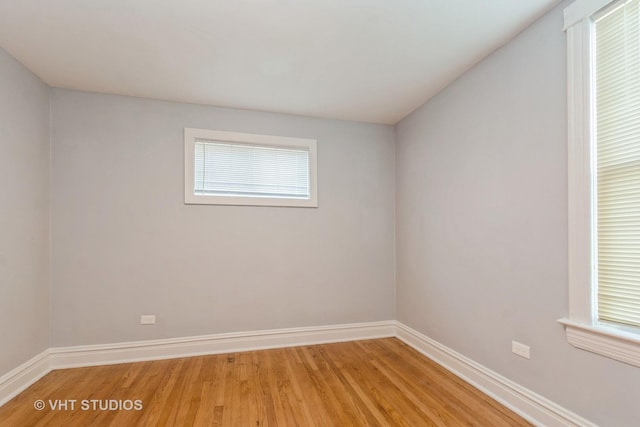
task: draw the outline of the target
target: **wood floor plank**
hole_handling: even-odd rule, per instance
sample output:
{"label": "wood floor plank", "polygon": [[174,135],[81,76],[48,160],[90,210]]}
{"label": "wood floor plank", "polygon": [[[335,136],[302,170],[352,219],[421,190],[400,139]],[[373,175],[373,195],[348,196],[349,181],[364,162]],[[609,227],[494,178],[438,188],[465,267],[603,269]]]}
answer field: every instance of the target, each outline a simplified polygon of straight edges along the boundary
{"label": "wood floor plank", "polygon": [[[525,420],[402,342],[394,338],[381,339],[226,354],[53,371],[0,408],[0,427],[44,426],[230,426],[270,427],[385,426],[531,426]],[[123,402],[131,403],[137,400],[141,401],[142,409],[122,409]],[[52,408],[52,404],[75,401],[75,408]],[[33,404],[38,400],[44,401],[46,408],[37,411]],[[82,407],[84,401],[98,406]]]}

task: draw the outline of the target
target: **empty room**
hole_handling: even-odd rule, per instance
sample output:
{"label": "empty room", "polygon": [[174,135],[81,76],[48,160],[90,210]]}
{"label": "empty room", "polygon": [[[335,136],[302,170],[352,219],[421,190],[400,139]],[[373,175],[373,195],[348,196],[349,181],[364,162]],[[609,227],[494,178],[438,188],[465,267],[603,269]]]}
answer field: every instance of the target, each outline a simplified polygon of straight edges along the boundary
{"label": "empty room", "polygon": [[0,427],[9,426],[528,426],[634,427],[640,424],[640,0],[92,0],[0,0]]}

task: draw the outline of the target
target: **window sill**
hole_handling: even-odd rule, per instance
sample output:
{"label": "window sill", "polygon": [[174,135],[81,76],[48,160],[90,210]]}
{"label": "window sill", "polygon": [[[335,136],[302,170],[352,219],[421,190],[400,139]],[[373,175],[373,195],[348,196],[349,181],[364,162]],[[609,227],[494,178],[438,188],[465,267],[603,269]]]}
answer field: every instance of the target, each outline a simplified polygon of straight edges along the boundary
{"label": "window sill", "polygon": [[574,321],[566,318],[562,318],[557,321],[564,325],[568,341],[572,346],[605,356],[635,366],[640,367],[640,335],[610,327],[599,325],[590,325]]}
{"label": "window sill", "polygon": [[185,193],[185,205],[222,205],[245,206],[259,206],[282,207],[294,207],[317,208],[318,204],[317,198],[313,199],[275,198],[277,197],[262,197],[258,196],[252,197],[238,197],[226,196],[204,195],[200,195]]}

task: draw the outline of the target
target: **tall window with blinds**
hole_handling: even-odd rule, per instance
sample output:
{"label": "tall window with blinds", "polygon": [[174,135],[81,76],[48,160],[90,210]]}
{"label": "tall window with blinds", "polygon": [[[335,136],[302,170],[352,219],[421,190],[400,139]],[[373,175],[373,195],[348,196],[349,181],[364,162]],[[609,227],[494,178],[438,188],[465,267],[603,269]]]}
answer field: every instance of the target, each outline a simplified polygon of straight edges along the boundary
{"label": "tall window with blinds", "polygon": [[316,140],[186,128],[185,133],[185,203],[192,204],[252,205],[317,207],[316,169]]}
{"label": "tall window with blinds", "polygon": [[595,274],[597,290],[597,315],[599,320],[640,327],[640,0],[617,2],[594,18],[593,37],[594,49],[593,64],[595,141],[593,153],[594,163],[594,240]]}

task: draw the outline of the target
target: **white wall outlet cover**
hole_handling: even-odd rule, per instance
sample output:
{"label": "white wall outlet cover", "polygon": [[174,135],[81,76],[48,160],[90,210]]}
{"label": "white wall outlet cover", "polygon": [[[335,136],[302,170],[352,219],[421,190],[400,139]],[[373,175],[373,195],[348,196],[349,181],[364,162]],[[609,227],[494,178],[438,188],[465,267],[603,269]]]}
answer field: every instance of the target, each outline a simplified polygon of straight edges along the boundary
{"label": "white wall outlet cover", "polygon": [[512,340],[512,352],[517,355],[527,359],[530,359],[530,347]]}
{"label": "white wall outlet cover", "polygon": [[148,325],[155,324],[156,322],[156,316],[154,315],[141,315],[140,320],[140,324],[144,325]]}

